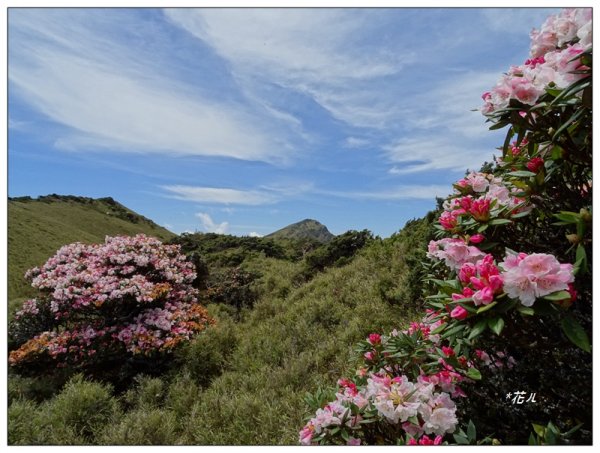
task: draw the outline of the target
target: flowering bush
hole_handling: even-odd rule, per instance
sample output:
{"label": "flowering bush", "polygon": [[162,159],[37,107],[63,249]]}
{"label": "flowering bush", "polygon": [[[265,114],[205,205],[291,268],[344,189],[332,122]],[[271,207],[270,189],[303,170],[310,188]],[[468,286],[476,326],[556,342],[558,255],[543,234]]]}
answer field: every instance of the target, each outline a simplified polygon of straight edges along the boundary
{"label": "flowering bush", "polygon": [[196,277],[193,266],[179,252],[179,246],[164,245],[156,239],[140,235],[133,237],[107,237],[104,244],[92,245],[77,243],[64,246],[40,268],[33,268],[26,273],[26,278],[41,292],[38,298],[26,301],[16,314],[10,332],[20,346],[9,354],[9,364],[21,371],[48,371],[53,367],[91,370],[122,365],[127,357],[154,357],[158,354],[172,351],[177,345],[190,339],[212,322],[205,309],[196,302],[197,291],[190,285]]}
{"label": "flowering bush", "polygon": [[[317,411],[300,433],[301,444],[381,444],[436,445],[450,443],[543,443],[552,440],[565,442],[582,426],[581,442],[590,442],[591,400],[580,396],[591,394],[591,373],[589,333],[591,326],[591,279],[583,277],[591,271],[591,100],[591,9],[566,9],[531,34],[531,58],[521,66],[511,68],[491,91],[482,95],[485,103],[481,110],[493,124],[492,129],[509,126],[501,156],[478,172],[471,172],[454,184],[454,193],[441,203],[434,239],[429,243],[424,286],[429,307],[425,317],[402,332],[394,331],[387,335],[373,333],[357,347],[363,362],[355,378],[339,380],[334,402],[313,397],[306,400]],[[523,384],[536,387],[540,394],[551,394],[542,406],[507,407],[503,395]],[[475,424],[463,420],[473,418],[480,429],[496,437],[477,440]],[[533,422],[535,433],[528,437]],[[502,335],[502,348],[496,343]]]}

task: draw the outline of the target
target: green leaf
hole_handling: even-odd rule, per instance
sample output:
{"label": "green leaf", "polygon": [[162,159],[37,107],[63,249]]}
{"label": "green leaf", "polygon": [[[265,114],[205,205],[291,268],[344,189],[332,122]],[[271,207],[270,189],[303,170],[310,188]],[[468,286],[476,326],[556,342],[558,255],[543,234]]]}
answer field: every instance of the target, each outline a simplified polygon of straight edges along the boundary
{"label": "green leaf", "polygon": [[528,441],[528,445],[538,445],[537,441],[533,433],[530,433],[530,435]]}
{"label": "green leaf", "polygon": [[521,306],[517,307],[517,311],[523,315],[527,316],[531,316],[535,314],[535,310],[533,308],[520,305]]}
{"label": "green leaf", "polygon": [[476,428],[471,419],[469,422],[467,429],[467,435],[470,442],[471,442],[475,441],[476,437]]}
{"label": "green leaf", "polygon": [[544,438],[546,429],[544,426],[538,424],[532,423],[533,428],[535,432],[539,437]]}
{"label": "green leaf", "polygon": [[563,211],[559,212],[552,215],[560,220],[570,223],[577,223],[579,219],[579,215],[577,213],[566,211]]}
{"label": "green leaf", "polygon": [[523,218],[521,217],[529,216],[531,213],[531,211],[523,211],[518,213],[517,213],[511,216],[512,219]]}
{"label": "green leaf", "polygon": [[448,337],[457,333],[465,329],[465,325],[461,324],[458,325],[446,331],[441,337],[443,339],[448,338]]}
{"label": "green leaf", "polygon": [[465,437],[460,435],[454,434],[453,436],[457,444],[462,445],[468,445],[469,443],[468,439]]}
{"label": "green leaf", "polygon": [[349,439],[349,435],[348,433],[344,428],[341,432],[341,437],[346,441],[350,440]]}
{"label": "green leaf", "polygon": [[563,331],[570,341],[581,349],[587,352],[591,352],[591,349],[588,337],[584,329],[572,315],[568,314],[561,320],[561,326]]}
{"label": "green leaf", "polygon": [[415,425],[420,426],[420,424],[417,416],[412,416],[407,419],[410,423],[411,423]]}
{"label": "green leaf", "polygon": [[585,249],[582,244],[578,244],[576,252],[576,261],[575,266],[577,269],[577,273],[581,270],[583,270],[585,274],[586,272],[587,274],[587,255],[585,251]]}
{"label": "green leaf", "polygon": [[487,311],[494,307],[498,303],[495,301],[487,305],[482,306],[479,308],[478,308],[476,313],[479,314]]}
{"label": "green leaf", "polygon": [[543,299],[551,301],[560,301],[566,299],[570,299],[571,295],[568,291],[563,290],[561,291],[555,292],[550,294],[543,297]]}
{"label": "green leaf", "polygon": [[560,135],[569,125],[578,120],[580,116],[585,112],[582,108],[581,110],[579,110],[574,114],[566,121],[562,124],[560,128],[555,132],[552,138],[553,141],[557,139]]}
{"label": "green leaf", "polygon": [[470,340],[476,337],[482,333],[487,327],[487,319],[483,319],[479,321],[472,327],[471,332],[468,338]]}
{"label": "green leaf", "polygon": [[488,325],[493,332],[497,335],[499,336],[501,333],[504,327],[505,323],[503,319],[504,318],[498,317],[496,318],[492,318],[488,320]]}
{"label": "green leaf", "polygon": [[499,225],[511,224],[512,222],[512,220],[508,219],[493,219],[488,222],[489,224],[494,226]]}
{"label": "green leaf", "polygon": [[481,375],[480,371],[475,368],[469,368],[467,371],[467,377],[468,377],[474,380],[479,380],[481,379]]}
{"label": "green leaf", "polygon": [[573,434],[575,432],[580,429],[583,425],[583,423],[580,423],[568,431],[562,434],[563,437],[567,438]]}

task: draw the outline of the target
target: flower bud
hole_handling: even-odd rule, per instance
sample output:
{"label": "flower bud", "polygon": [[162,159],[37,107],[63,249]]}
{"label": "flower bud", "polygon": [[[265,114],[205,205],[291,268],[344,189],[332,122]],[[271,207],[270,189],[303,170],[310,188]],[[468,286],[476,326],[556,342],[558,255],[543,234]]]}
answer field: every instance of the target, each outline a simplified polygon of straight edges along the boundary
{"label": "flower bud", "polygon": [[574,234],[567,234],[566,237],[570,244],[579,244],[581,241],[582,239],[580,235],[572,233]]}
{"label": "flower bud", "polygon": [[586,222],[591,222],[592,220],[592,215],[589,211],[589,210],[585,208],[581,208],[580,211],[580,218]]}

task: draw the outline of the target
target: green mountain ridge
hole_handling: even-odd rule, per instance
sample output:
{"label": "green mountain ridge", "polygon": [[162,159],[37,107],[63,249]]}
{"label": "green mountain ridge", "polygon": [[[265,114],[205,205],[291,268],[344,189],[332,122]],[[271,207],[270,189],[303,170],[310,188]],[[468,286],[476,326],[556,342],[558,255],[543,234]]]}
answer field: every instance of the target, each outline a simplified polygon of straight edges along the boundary
{"label": "green mountain ridge", "polygon": [[26,197],[8,198],[8,300],[32,296],[36,293],[23,278],[25,271],[33,267],[41,265],[63,245],[75,242],[94,243],[103,242],[106,235],[132,235],[143,233],[165,241],[176,235],[109,197],[96,199],[76,196],[52,194],[36,198]]}
{"label": "green mountain ridge", "polygon": [[311,219],[306,219],[289,225],[265,236],[266,238],[283,239],[313,239],[319,242],[324,243],[330,242],[335,236],[328,230],[326,226],[315,220]]}

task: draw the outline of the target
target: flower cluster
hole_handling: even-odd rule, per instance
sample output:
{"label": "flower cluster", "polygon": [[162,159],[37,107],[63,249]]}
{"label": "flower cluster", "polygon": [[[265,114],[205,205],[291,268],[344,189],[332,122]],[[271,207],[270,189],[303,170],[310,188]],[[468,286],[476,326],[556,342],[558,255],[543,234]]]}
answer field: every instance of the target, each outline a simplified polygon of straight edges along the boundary
{"label": "flower cluster", "polygon": [[370,424],[377,421],[395,426],[415,440],[420,437],[423,445],[426,441],[423,436],[427,434],[436,434],[436,444],[440,443],[445,434],[454,432],[457,424],[456,406],[449,394],[443,391],[436,391],[440,382],[439,377],[420,375],[414,383],[405,375],[393,376],[383,369],[378,372],[369,374],[366,378],[366,384],[359,387],[352,380],[342,379],[338,381],[339,388],[334,401],[317,410],[315,415],[300,432],[299,440],[302,445],[315,444],[334,435],[344,428],[347,445],[360,445],[360,436],[365,436]]}
{"label": "flower cluster", "polygon": [[[443,203],[444,211],[439,219],[439,223],[444,231],[452,233],[472,233],[482,225],[498,219],[506,218],[513,214],[531,209],[526,204],[524,199],[520,197],[520,191],[502,178],[491,174],[479,172],[471,172],[465,177],[455,183],[454,188],[456,195],[450,197]],[[479,234],[473,234],[467,241],[477,244],[485,238]]]}
{"label": "flower cluster", "polygon": [[509,107],[510,101],[514,99],[522,104],[531,106],[535,105],[548,88],[562,89],[588,75],[578,72],[585,68],[577,57],[592,46],[592,11],[589,7],[581,9],[565,9],[557,16],[550,16],[540,30],[532,30],[531,38],[530,58],[523,65],[511,67],[509,71],[501,77],[492,90],[483,94],[484,105],[481,110],[483,114],[489,115],[496,111]]}
{"label": "flower cluster", "polygon": [[428,248],[428,257],[444,261],[449,268],[454,270],[459,269],[466,263],[475,263],[486,255],[477,247],[468,245],[463,239],[457,238],[444,238],[436,241],[430,241]]}
{"label": "flower cluster", "polygon": [[500,265],[504,270],[501,275],[504,282],[504,291],[511,297],[519,299],[524,306],[532,306],[536,299],[560,291],[569,289],[569,284],[574,281],[573,268],[571,263],[561,264],[553,255],[537,253],[528,255],[524,253],[509,254]]}
{"label": "flower cluster", "polygon": [[16,314],[13,329],[18,330],[34,324],[41,311],[50,314],[52,324],[10,353],[9,362],[12,366],[38,362],[44,357],[52,359],[57,366],[83,366],[91,360],[101,361],[104,356],[119,356],[127,353],[147,355],[170,350],[183,341],[189,340],[213,321],[196,299],[197,290],[190,285],[196,277],[193,266],[179,252],[179,246],[165,245],[153,238],[138,235],[134,237],[107,237],[104,244],[92,245],[77,243],[64,246],[40,268],[30,269],[25,276],[43,293],[40,298],[26,301]]}

